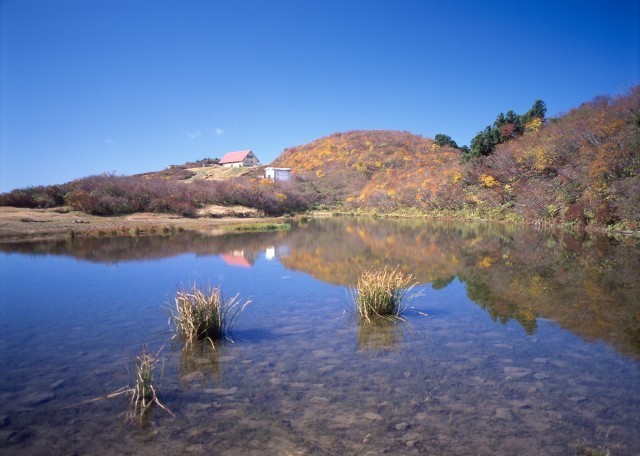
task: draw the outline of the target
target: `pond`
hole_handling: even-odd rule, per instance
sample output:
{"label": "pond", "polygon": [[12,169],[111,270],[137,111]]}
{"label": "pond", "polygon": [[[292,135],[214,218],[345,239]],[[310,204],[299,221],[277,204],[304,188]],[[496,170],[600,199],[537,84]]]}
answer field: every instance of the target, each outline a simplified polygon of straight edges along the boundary
{"label": "pond", "polygon": [[[521,454],[640,454],[640,249],[637,242],[571,235],[503,225],[346,218],[312,220],[284,232],[217,235],[182,233],[164,237],[84,238],[0,245],[0,272],[3,294],[0,306],[0,453],[5,454],[298,454]],[[179,285],[192,283],[220,285],[225,294],[252,300],[234,328],[234,343],[185,349],[171,341],[166,309]],[[351,310],[351,287],[363,269],[386,266],[413,274],[422,293],[410,302],[404,321],[384,324],[360,324]],[[142,424],[125,421],[129,401],[123,396],[93,401],[130,384],[132,360],[144,348],[159,355],[159,399],[174,415],[154,406]]]}

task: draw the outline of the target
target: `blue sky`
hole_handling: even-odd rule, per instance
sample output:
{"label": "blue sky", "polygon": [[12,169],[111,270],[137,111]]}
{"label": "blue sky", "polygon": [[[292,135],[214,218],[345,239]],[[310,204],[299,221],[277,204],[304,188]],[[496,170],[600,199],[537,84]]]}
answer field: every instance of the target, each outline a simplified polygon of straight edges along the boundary
{"label": "blue sky", "polygon": [[537,98],[546,101],[550,115],[564,112],[600,94],[614,95],[639,82],[640,8],[639,0],[567,1],[293,0],[246,1],[240,0],[0,0],[0,128],[0,191],[32,185],[60,183],[97,173],[134,174],[206,157],[220,157],[227,151],[252,149],[266,165],[285,149],[329,134],[358,129],[399,129],[429,137],[442,132],[464,145],[502,111],[525,112]]}

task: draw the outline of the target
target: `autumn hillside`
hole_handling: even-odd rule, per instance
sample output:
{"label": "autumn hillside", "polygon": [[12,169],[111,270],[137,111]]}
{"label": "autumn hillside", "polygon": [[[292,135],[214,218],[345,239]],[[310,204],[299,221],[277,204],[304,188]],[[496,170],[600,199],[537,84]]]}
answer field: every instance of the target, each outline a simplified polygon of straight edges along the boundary
{"label": "autumn hillside", "polygon": [[558,117],[546,119],[546,104],[538,99],[530,110],[520,115],[512,111],[498,114],[495,121],[479,132],[468,147],[460,147],[446,134],[437,134],[434,140],[407,132],[384,130],[355,131],[334,134],[284,151],[272,165],[292,168],[292,181],[274,182],[263,178],[263,169],[237,170],[223,169],[214,164],[197,162],[157,172],[133,176],[97,175],[58,185],[31,187],[0,194],[0,205],[39,208],[62,206],[97,215],[156,212],[194,216],[210,205],[237,205],[248,206],[268,215],[288,214],[321,208],[370,211],[384,213],[396,211],[459,218],[511,220],[586,228],[611,228],[621,231],[640,233],[640,85],[616,97],[598,97]]}
{"label": "autumn hillside", "polygon": [[288,149],[273,163],[277,166],[290,167],[299,180],[312,183],[325,194],[331,194],[333,198],[352,207],[368,206],[381,210],[392,210],[404,206],[414,206],[424,201],[445,197],[446,189],[460,179],[463,168],[460,151],[451,147],[441,147],[432,140],[406,132],[382,130],[378,131],[356,131],[336,134],[314,141],[309,144]]}
{"label": "autumn hillside", "polygon": [[[640,86],[636,86],[623,95],[615,97],[598,97],[559,117],[545,119],[543,101],[535,102],[541,117],[535,117],[535,108],[520,117],[511,111],[499,115],[493,125],[480,132],[470,148],[457,148],[405,132],[391,131],[358,131],[331,135],[308,144],[285,150],[275,163],[279,166],[291,167],[301,186],[306,182],[331,201],[338,202],[348,209],[368,208],[383,212],[411,208],[434,214],[447,214],[464,217],[517,220],[588,227],[616,226],[621,229],[639,230],[640,224]],[[477,146],[488,134],[493,143],[476,153]]]}
{"label": "autumn hillside", "polygon": [[614,224],[637,230],[640,225],[640,86],[636,86],[623,95],[615,97],[597,97],[560,117],[549,120],[521,136],[498,145],[493,153],[472,163],[465,173],[463,180],[466,193],[473,198],[467,200],[479,207],[499,207],[512,212],[527,220],[537,220],[583,226],[610,226]]}

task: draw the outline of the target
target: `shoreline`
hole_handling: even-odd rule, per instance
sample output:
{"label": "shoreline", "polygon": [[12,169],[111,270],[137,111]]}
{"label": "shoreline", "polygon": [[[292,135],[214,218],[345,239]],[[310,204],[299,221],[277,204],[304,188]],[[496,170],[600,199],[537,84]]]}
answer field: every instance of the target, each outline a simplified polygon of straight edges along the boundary
{"label": "shoreline", "polygon": [[385,213],[360,209],[350,211],[346,210],[329,210],[311,211],[307,214],[313,218],[338,217],[365,217],[395,219],[440,220],[464,222],[510,224],[533,227],[540,229],[555,230],[575,234],[600,235],[621,238],[640,239],[640,228],[629,229],[622,224],[608,227],[604,226],[592,225],[585,226],[568,223],[555,223],[539,220],[533,221],[510,216],[494,217],[461,211],[436,210],[430,211],[423,211],[407,208]]}
{"label": "shoreline", "polygon": [[196,231],[211,234],[223,234],[235,225],[254,224],[284,224],[284,217],[261,217],[256,214],[248,215],[244,212],[231,210],[213,216],[204,216],[192,218],[170,214],[140,213],[112,216],[99,216],[58,208],[42,209],[20,208],[4,206],[0,208],[0,243],[55,239],[75,237],[139,236],[168,234],[184,231]]}
{"label": "shoreline", "polygon": [[[41,209],[0,206],[0,243],[6,243],[39,240],[49,240],[73,237],[95,237],[165,235],[185,231],[194,231],[214,235],[221,234],[232,231],[234,226],[285,225],[292,217],[273,217],[261,216],[257,211],[240,206],[230,207],[208,207],[198,217],[186,217],[174,214],[138,213],[110,216],[102,216],[92,215],[62,207]],[[617,238],[640,239],[640,230],[608,229],[601,227],[586,227],[566,226],[547,223],[534,223],[521,220],[510,220],[463,216],[450,213],[420,213],[401,211],[384,214],[359,210],[351,212],[341,211],[319,210],[296,216],[319,218],[340,216],[344,217],[353,216],[357,217],[426,219],[486,223],[505,223],[571,232],[612,236]],[[247,231],[247,226],[241,229]]]}

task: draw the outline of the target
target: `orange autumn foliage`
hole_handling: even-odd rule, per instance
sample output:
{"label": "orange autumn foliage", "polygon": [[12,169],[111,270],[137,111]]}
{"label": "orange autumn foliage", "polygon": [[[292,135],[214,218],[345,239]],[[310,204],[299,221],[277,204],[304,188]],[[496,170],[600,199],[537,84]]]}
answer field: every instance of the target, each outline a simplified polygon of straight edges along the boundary
{"label": "orange autumn foliage", "polygon": [[[631,229],[640,227],[640,127],[636,121],[640,113],[640,86],[636,86],[623,95],[615,97],[598,97],[543,125],[532,125],[523,136],[499,145],[493,154],[472,164],[466,171],[466,182],[474,181],[479,183],[466,188],[481,201],[490,201],[496,205],[507,206],[527,220],[543,220],[553,222],[567,222],[580,225],[606,225],[623,220]],[[496,186],[487,185],[486,176],[491,176],[505,185],[499,194]]]}
{"label": "orange autumn foliage", "polygon": [[338,187],[344,195],[342,201],[348,206],[374,207],[383,211],[396,209],[401,207],[433,204],[443,187],[456,182],[455,176],[462,174],[461,153],[455,148],[438,146],[430,139],[406,132],[381,130],[377,131],[356,131],[336,134],[316,140],[309,144],[288,149],[274,162],[274,166],[291,167],[294,174],[313,175],[331,185],[334,189]]}

